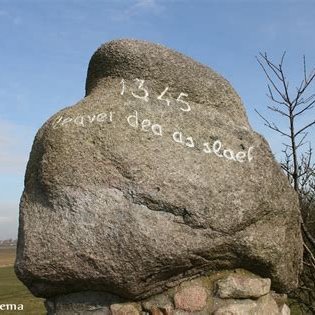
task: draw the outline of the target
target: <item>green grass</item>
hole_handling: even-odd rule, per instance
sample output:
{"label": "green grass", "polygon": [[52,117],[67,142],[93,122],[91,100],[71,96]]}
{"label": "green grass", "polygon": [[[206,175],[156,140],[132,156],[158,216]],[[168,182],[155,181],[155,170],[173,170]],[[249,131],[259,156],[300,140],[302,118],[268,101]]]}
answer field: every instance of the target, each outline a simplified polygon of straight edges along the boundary
{"label": "green grass", "polygon": [[[29,291],[17,278],[14,272],[13,264],[15,257],[15,249],[10,248],[10,250],[1,248],[0,249],[0,304],[23,304],[23,311],[0,311],[0,314],[17,314],[38,315],[42,315],[46,314],[45,308],[42,299],[37,298],[32,295]],[[1,267],[1,265],[6,265],[5,267]],[[9,263],[11,266],[7,266]]]}
{"label": "green grass", "polygon": [[0,247],[0,267],[7,266],[12,266],[14,263],[15,258],[16,254],[16,248],[14,247]]}

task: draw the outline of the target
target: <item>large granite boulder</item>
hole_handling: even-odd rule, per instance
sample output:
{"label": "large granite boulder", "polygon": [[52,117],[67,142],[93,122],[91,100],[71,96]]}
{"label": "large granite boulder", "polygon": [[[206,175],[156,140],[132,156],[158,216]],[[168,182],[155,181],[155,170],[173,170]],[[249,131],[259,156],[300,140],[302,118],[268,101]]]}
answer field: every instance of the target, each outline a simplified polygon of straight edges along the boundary
{"label": "large granite boulder", "polygon": [[100,47],[90,61],[86,86],[86,97],[73,106],[63,109],[47,121],[37,133],[26,172],[25,187],[20,206],[20,222],[17,259],[15,267],[17,275],[36,296],[47,297],[86,290],[105,291],[130,299],[140,299],[164,290],[186,279],[214,270],[242,267],[272,280],[274,288],[280,292],[295,288],[301,265],[302,247],[297,197],[273,157],[267,142],[250,128],[241,100],[227,81],[210,69],[181,54],[159,45],[135,40],[121,40],[110,42]]}

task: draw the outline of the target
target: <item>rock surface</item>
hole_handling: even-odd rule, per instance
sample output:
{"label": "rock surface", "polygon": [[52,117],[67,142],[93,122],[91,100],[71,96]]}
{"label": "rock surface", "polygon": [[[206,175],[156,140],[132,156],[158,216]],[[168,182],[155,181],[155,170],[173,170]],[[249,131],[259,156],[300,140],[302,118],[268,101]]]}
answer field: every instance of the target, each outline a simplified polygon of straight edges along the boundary
{"label": "rock surface", "polygon": [[290,315],[291,311],[290,313],[290,308],[285,304],[281,307],[280,311],[280,315]]}
{"label": "rock surface", "polygon": [[225,306],[220,308],[213,313],[215,315],[282,315],[276,303],[270,294],[268,294],[259,298],[257,301],[246,299],[233,300],[229,304]]}
{"label": "rock surface", "polygon": [[185,310],[190,312],[199,311],[205,308],[207,299],[207,293],[205,289],[203,287],[199,286],[193,286],[189,287],[183,288],[176,293],[174,297],[175,307],[178,309]]}
{"label": "rock surface", "polygon": [[220,298],[257,298],[270,292],[270,287],[271,283],[270,279],[264,279],[257,277],[253,278],[243,275],[233,275],[233,274],[228,277],[217,282],[218,290],[218,294]]}
{"label": "rock surface", "polygon": [[76,314],[85,315],[111,315],[112,313],[110,309],[110,306],[123,302],[121,298],[105,292],[86,291],[84,292],[73,293],[66,295],[62,295],[55,297],[51,300],[46,300],[45,304],[47,311],[47,315],[72,315]]}
{"label": "rock surface", "polygon": [[[244,270],[236,269],[216,272],[186,281],[157,295],[153,296],[141,301],[134,302],[125,300],[118,301],[119,297],[115,297],[109,294],[107,298],[104,293],[95,292],[94,298],[92,292],[75,294],[49,299],[46,303],[48,311],[48,315],[69,315],[75,314],[86,315],[90,314],[101,315],[284,315],[282,314],[290,315],[290,310],[286,304],[286,298],[283,294],[279,300],[279,295],[274,292],[268,292],[260,297],[261,289],[257,286],[252,287],[252,291],[255,298],[250,299],[238,298],[243,291],[243,296],[247,289],[244,287],[239,289],[236,293],[237,296],[230,294],[230,298],[220,298],[216,289],[218,283],[233,276],[242,276],[242,279],[247,283],[254,278],[257,280],[264,280]],[[258,292],[254,292],[256,287]],[[282,305],[277,305],[278,301]],[[69,313],[70,309],[74,313]]]}
{"label": "rock surface", "polygon": [[124,304],[113,304],[110,306],[111,314],[114,315],[139,315],[140,313],[140,308],[137,304],[133,303],[128,303]]}
{"label": "rock surface", "polygon": [[245,299],[246,300],[242,300],[236,301],[226,306],[222,307],[216,311],[215,310],[214,315],[257,315],[256,310],[257,305],[254,301]]}
{"label": "rock surface", "polygon": [[272,279],[273,286],[280,292],[295,288],[301,264],[302,251],[297,198],[274,159],[266,141],[249,126],[241,100],[227,81],[210,69],[181,54],[161,46],[141,41],[121,40],[107,43],[96,52],[90,62],[86,86],[86,97],[73,106],[63,109],[47,121],[37,133],[26,171],[24,192],[20,204],[20,221],[16,268],[17,275],[36,296],[47,297],[86,290],[105,291],[130,299],[141,299],[161,291],[193,276],[212,270],[241,267]]}
{"label": "rock surface", "polygon": [[278,306],[276,302],[272,297],[270,293],[259,298],[256,303],[257,303],[257,306],[255,312],[254,311],[253,315],[259,314],[260,315],[280,315],[280,312]]}

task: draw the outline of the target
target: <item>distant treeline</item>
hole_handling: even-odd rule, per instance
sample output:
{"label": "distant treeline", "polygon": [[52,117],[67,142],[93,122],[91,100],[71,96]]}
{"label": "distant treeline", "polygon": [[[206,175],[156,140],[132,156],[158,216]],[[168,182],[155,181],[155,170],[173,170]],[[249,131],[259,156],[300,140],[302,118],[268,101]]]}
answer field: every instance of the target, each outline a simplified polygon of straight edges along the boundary
{"label": "distant treeline", "polygon": [[17,240],[9,239],[5,239],[7,240],[0,240],[0,246],[16,246],[17,242]]}

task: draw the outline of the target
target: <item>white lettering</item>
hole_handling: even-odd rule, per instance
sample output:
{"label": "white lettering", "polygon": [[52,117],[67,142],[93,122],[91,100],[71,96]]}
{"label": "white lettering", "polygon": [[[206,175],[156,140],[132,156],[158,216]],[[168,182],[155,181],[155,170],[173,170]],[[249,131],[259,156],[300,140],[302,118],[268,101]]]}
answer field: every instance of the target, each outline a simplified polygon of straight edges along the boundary
{"label": "white lettering", "polygon": [[96,117],[94,114],[93,116],[87,115],[87,117],[90,123],[94,123],[92,122],[94,121]]}
{"label": "white lettering", "polygon": [[178,143],[182,143],[181,144],[183,143],[182,134],[182,133],[177,131],[173,133],[173,140]]}
{"label": "white lettering", "polygon": [[195,145],[194,146],[194,142],[192,138],[193,137],[187,137],[186,140],[186,144],[185,142],[186,146],[190,147],[194,147]]}
{"label": "white lettering", "polygon": [[141,123],[139,123],[139,120],[138,113],[137,111],[133,111],[136,113],[133,115],[131,115],[127,117],[128,124],[134,128],[136,128],[136,130],[139,126],[139,124],[141,125],[141,130],[147,132],[150,130],[150,126],[154,135],[157,135],[162,136],[162,126],[158,124],[151,124],[151,121],[148,119],[144,119]]}
{"label": "white lettering", "polygon": [[[138,84],[137,89],[139,89],[135,91],[131,91],[131,95],[136,98],[141,99],[148,103],[149,99],[149,91],[144,86],[145,80],[136,78],[135,80]],[[179,108],[182,111],[187,112],[191,111],[191,106],[190,108],[189,102],[184,99],[184,98],[189,96],[187,95],[189,94],[181,92],[175,101],[181,105]],[[168,85],[157,98],[158,100],[167,102],[166,103],[169,107],[171,103],[171,96],[169,92],[169,98],[165,97],[165,96],[169,89]],[[121,87],[120,95],[124,95],[126,91],[126,86],[124,78],[120,81]]]}
{"label": "white lettering", "polygon": [[[149,131],[151,124],[150,120],[146,119],[144,119],[141,124],[143,132],[144,131]],[[153,126],[152,127],[153,129]]]}
{"label": "white lettering", "polygon": [[132,95],[136,98],[138,98],[144,100],[146,102],[148,102],[148,98],[149,94],[147,90],[143,87],[144,81],[145,80],[136,79],[137,82],[139,82],[138,90],[139,88],[139,90],[144,92],[144,95],[143,96],[136,94],[133,92],[132,91]]}
{"label": "white lettering", "polygon": [[64,116],[60,116],[53,122],[52,127],[53,125],[53,129],[56,129],[59,123],[62,121],[63,117]]}
{"label": "white lettering", "polygon": [[[220,140],[216,140],[213,144],[211,150],[209,143],[203,143],[203,152],[209,154],[213,152],[219,157],[223,157],[227,159],[227,160],[231,160],[236,161],[241,163],[245,162],[245,157],[246,159],[247,152],[243,151],[237,152],[235,155],[235,152],[231,149],[224,149],[222,148],[222,144]],[[253,147],[251,147],[248,151],[250,155],[248,159],[250,161],[251,161],[253,157],[252,158],[251,152]],[[223,150],[223,154],[222,155],[222,151],[219,150]]]}
{"label": "white lettering", "polygon": [[218,140],[216,140],[213,144],[212,149],[215,154],[220,157],[223,157],[223,155],[219,153],[220,150],[222,145],[220,141]]}
{"label": "white lettering", "polygon": [[162,136],[162,129],[161,125],[157,124],[153,124],[152,127],[152,132],[156,135]]}
{"label": "white lettering", "polygon": [[69,123],[74,119],[69,117],[67,118],[65,118],[61,124],[62,125],[68,124]]}
{"label": "white lettering", "polygon": [[84,120],[83,116],[79,116],[74,119],[74,123],[77,125],[85,127],[84,126]]}
{"label": "white lettering", "polygon": [[107,114],[105,113],[101,113],[97,115],[97,121],[100,122],[104,122],[106,120],[107,116]]}
{"label": "white lettering", "polygon": [[13,311],[17,310],[17,305],[13,304],[6,304],[6,310]]}
{"label": "white lettering", "polygon": [[228,159],[229,160],[234,160],[234,161],[236,160],[234,154],[234,152],[233,151],[229,149],[225,149],[223,152],[224,157]]}
{"label": "white lettering", "polygon": [[170,100],[165,98],[165,100],[163,97],[167,91],[168,91],[169,87],[166,87],[164,91],[159,95],[157,99],[161,100],[166,102],[169,107],[170,104]]}
{"label": "white lettering", "polygon": [[209,146],[209,143],[205,143],[202,145],[206,148],[203,149],[203,152],[207,153],[211,153],[212,152]]}
{"label": "white lettering", "polygon": [[0,304],[0,311],[20,311],[24,309],[24,305],[22,304]]}
{"label": "white lettering", "polygon": [[246,153],[243,151],[241,151],[237,153],[236,156],[236,160],[241,163],[245,162],[244,161],[245,156],[246,158]]}
{"label": "white lettering", "polygon": [[122,89],[120,95],[123,95],[125,91],[125,82],[123,78],[120,83],[121,85],[122,83]]}
{"label": "white lettering", "polygon": [[52,129],[57,129],[58,127],[72,123],[75,125],[79,126],[84,127],[86,126],[85,122],[89,122],[91,124],[97,122],[101,123],[107,120],[110,122],[114,121],[113,120],[113,113],[109,111],[109,114],[105,113],[102,113],[90,115],[85,115],[74,117],[76,118],[70,117],[64,118],[61,116],[56,119],[52,124]]}
{"label": "white lettering", "polygon": [[252,153],[252,151],[254,148],[252,145],[248,150],[247,157],[248,155],[248,160],[250,163],[253,158]]}
{"label": "white lettering", "polygon": [[180,93],[180,94],[177,99],[177,102],[179,102],[186,105],[186,108],[180,107],[181,110],[187,112],[191,111],[191,108],[188,102],[181,99],[181,97],[188,97],[188,94],[184,93]]}
{"label": "white lettering", "polygon": [[139,112],[135,111],[135,115],[130,115],[127,119],[128,122],[130,126],[135,127],[133,128],[138,128],[138,113]]}

